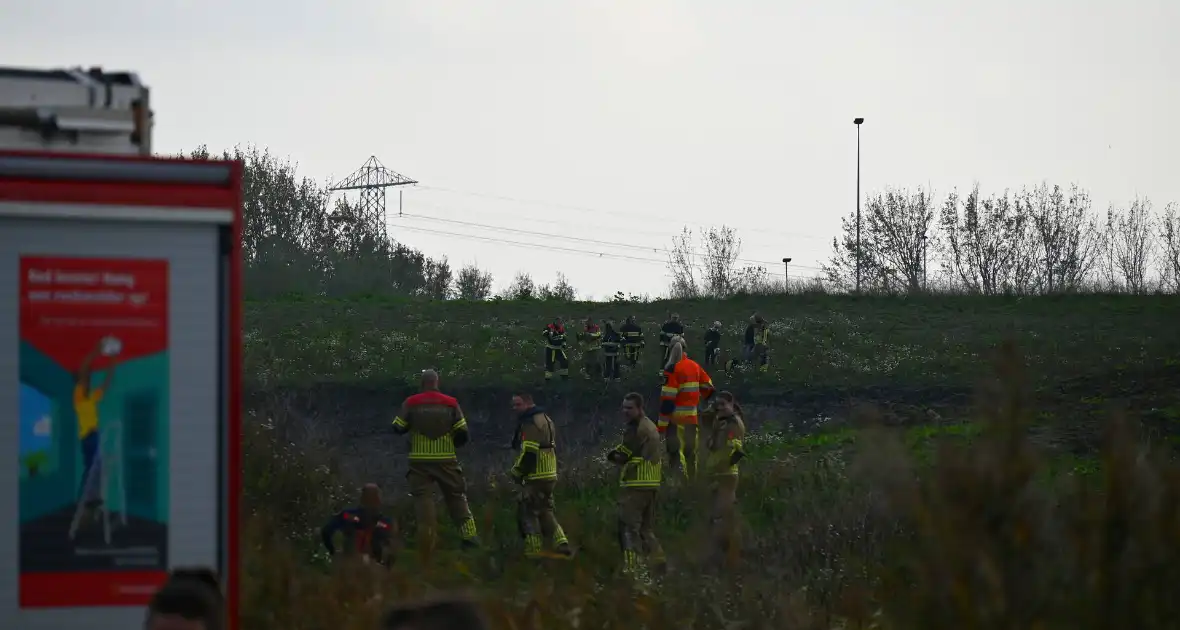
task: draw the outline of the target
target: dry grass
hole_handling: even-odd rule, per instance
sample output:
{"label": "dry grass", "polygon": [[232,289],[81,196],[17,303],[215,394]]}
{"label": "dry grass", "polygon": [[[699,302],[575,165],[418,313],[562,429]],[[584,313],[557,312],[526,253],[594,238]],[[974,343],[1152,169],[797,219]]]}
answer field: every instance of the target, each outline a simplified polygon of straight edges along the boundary
{"label": "dry grass", "polygon": [[[315,530],[326,515],[353,501],[327,448],[292,441],[279,418],[276,425],[251,424],[248,439],[242,627],[258,630],[374,629],[380,609],[393,601],[440,589],[469,589],[483,598],[496,628],[672,628],[687,629],[880,628],[887,629],[1014,628],[1175,628],[1180,599],[1173,596],[1180,579],[1180,468],[1164,453],[1153,452],[1136,434],[1137,417],[1112,417],[1098,465],[1068,466],[1038,450],[1028,434],[1034,417],[1023,362],[1009,345],[997,358],[994,379],[982,385],[973,429],[924,433],[920,444],[902,430],[877,427],[870,415],[860,419],[867,426],[846,439],[783,441],[766,434],[757,438],[741,484],[741,548],[725,571],[713,573],[698,564],[703,551],[703,497],[693,487],[666,491],[660,513],[661,536],[674,564],[668,574],[645,586],[619,576],[611,484],[590,462],[567,474],[559,491],[559,517],[581,551],[576,561],[538,565],[523,561],[513,519],[512,488],[473,478],[471,494],[487,549],[470,555],[446,550],[426,559],[413,553],[413,540],[390,573],[366,566],[331,566],[316,549]],[[389,510],[413,531],[406,499],[393,496]]]}

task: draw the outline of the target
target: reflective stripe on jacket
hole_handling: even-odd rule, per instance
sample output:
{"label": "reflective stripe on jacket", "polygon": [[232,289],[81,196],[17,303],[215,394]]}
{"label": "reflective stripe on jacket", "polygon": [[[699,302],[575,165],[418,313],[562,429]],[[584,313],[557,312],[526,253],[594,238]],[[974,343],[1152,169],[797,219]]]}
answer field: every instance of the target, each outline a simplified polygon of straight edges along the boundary
{"label": "reflective stripe on jacket", "polygon": [[645,416],[638,420],[627,423],[621,443],[613,449],[624,456],[625,460],[620,470],[619,485],[625,488],[659,488],[662,480],[662,450],[659,434],[654,423]]}
{"label": "reflective stripe on jacket", "polygon": [[467,422],[457,400],[438,391],[426,391],[411,396],[405,400],[399,413],[392,422],[396,430],[409,433],[411,442],[409,458],[413,461],[444,461],[456,459],[454,436],[457,432],[467,432]]}
{"label": "reflective stripe on jacket", "polygon": [[661,402],[658,428],[663,432],[670,423],[694,425],[698,423],[698,408],[704,391],[706,399],[712,394],[714,388],[710,377],[704,369],[685,354],[684,358],[675,365],[671,371],[665,371],[665,382],[661,389]]}

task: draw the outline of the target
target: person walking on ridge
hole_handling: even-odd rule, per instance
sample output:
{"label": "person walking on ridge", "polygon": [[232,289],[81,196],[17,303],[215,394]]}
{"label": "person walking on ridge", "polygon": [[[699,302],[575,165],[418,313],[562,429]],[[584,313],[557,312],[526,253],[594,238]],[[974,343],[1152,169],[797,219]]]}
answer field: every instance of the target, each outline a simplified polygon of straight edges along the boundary
{"label": "person walking on ridge", "polygon": [[604,365],[603,378],[604,382],[620,381],[619,352],[620,347],[623,343],[623,337],[615,330],[614,322],[607,321],[604,327],[604,331],[602,339],[602,346]]}
{"label": "person walking on ridge", "polygon": [[544,329],[542,334],[545,340],[545,368],[544,377],[545,381],[550,381],[555,373],[564,380],[569,380],[569,362],[568,358],[566,332],[562,318],[558,317]]}
{"label": "person walking on ridge", "polygon": [[705,349],[705,364],[710,367],[714,367],[718,364],[720,356],[721,331],[722,325],[720,321],[714,321],[704,335]]}
{"label": "person walking on ridge", "polygon": [[634,367],[638,364],[641,350],[645,347],[645,341],[642,329],[637,323],[633,315],[627,317],[624,323],[619,330],[623,338],[624,346],[624,358],[628,366]]}
{"label": "person walking on ridge", "polygon": [[423,370],[421,377],[421,392],[406,398],[393,422],[394,432],[410,436],[409,468],[407,479],[414,502],[420,536],[425,542],[424,549],[430,549],[434,546],[436,521],[431,489],[437,485],[441,492],[451,519],[459,529],[464,549],[479,546],[475,521],[469,507],[466,494],[466,482],[455,450],[469,441],[467,421],[457,400],[439,391],[439,375],[435,370]]}
{"label": "person walking on ridge", "polygon": [[518,429],[514,438],[514,446],[520,450],[510,474],[522,486],[518,504],[518,523],[520,532],[524,540],[526,557],[534,558],[541,557],[545,538],[551,541],[558,554],[565,557],[573,556],[569,542],[555,515],[554,490],[558,479],[554,423],[541,407],[535,404],[531,395],[519,392],[512,399],[512,408],[518,415]]}
{"label": "person walking on ridge", "polygon": [[679,313],[669,313],[669,319],[662,326],[660,330],[659,342],[662,352],[661,365],[667,363],[669,357],[671,342],[674,337],[683,337],[685,333],[685,328],[680,319]]}
{"label": "person walking on ridge", "polygon": [[583,374],[586,379],[600,378],[602,374],[602,365],[600,355],[603,337],[602,329],[589,316],[585,321],[584,330],[578,334],[578,340],[585,343]]}

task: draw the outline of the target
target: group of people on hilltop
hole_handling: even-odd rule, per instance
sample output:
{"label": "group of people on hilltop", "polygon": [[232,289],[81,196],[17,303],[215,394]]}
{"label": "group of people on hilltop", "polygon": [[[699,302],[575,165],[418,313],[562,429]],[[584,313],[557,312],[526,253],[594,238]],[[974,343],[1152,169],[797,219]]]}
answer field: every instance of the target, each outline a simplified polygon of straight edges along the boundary
{"label": "group of people on hilltop", "polygon": [[[584,359],[583,374],[586,379],[601,379],[605,382],[620,381],[622,368],[636,368],[640,362],[641,352],[646,346],[644,331],[633,316],[628,316],[617,330],[614,321],[607,320],[601,328],[590,316],[585,319],[583,330],[577,332],[575,339],[583,345]],[[765,372],[769,366],[769,326],[765,318],[756,313],[751,316],[743,338],[740,355],[725,362],[724,369],[728,375],[741,365],[757,365],[757,370]],[[555,376],[563,380],[569,380],[569,340],[563,318],[557,317],[542,330],[545,347],[544,362],[544,380],[550,382]],[[659,339],[663,365],[670,359],[672,340],[677,337],[685,339],[686,329],[678,313],[672,312],[660,328]],[[703,335],[705,364],[713,368],[721,363],[722,323],[715,320]]]}
{"label": "group of people on hilltop", "polygon": [[[717,392],[706,369],[687,356],[683,336],[675,335],[668,340],[657,422],[647,416],[644,396],[632,391],[621,399],[622,437],[606,457],[618,470],[618,538],[625,571],[634,573],[645,566],[664,567],[665,555],[656,532],[655,504],[669,468],[673,479],[695,480],[702,466],[712,494],[711,524],[714,548],[721,555],[728,550],[732,534],[740,460],[744,457],[745,426],[740,405],[731,392]],[[439,489],[465,549],[481,546],[467,499],[466,484],[456,451],[470,441],[467,422],[458,400],[439,391],[439,375],[428,369],[421,376],[421,391],[405,400],[393,422],[394,432],[410,437],[408,481],[417,516],[418,544],[431,549],[437,540],[432,489]],[[520,489],[518,496],[518,527],[526,557],[572,558],[575,552],[554,511],[558,475],[557,434],[553,419],[525,392],[514,394],[511,403],[518,420],[512,444],[516,454],[508,473]],[[346,553],[385,565],[391,563],[397,530],[394,521],[380,514],[379,488],[370,483],[361,490],[361,505],[336,514],[322,530],[323,544],[330,553],[336,554],[335,534],[343,533]]]}

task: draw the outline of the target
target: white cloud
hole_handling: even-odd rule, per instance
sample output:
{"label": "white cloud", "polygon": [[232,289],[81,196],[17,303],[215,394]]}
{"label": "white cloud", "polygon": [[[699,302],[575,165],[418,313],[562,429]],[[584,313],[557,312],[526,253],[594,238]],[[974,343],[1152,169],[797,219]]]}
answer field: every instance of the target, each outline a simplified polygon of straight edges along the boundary
{"label": "white cloud", "polygon": [[44,415],[36,421],[33,427],[33,435],[40,437],[48,437],[52,435],[52,418],[48,415]]}

